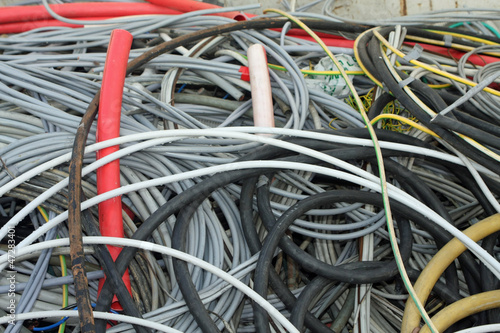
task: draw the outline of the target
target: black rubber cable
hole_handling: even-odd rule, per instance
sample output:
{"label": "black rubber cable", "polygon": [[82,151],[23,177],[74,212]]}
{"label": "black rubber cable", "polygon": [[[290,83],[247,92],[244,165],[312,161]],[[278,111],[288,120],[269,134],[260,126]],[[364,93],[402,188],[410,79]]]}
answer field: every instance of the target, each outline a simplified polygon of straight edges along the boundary
{"label": "black rubber cable", "polygon": [[[413,194],[418,198],[422,198],[426,204],[449,222],[453,223],[451,218],[434,193],[420,178],[401,165],[389,159],[386,159],[387,167],[387,172],[392,173],[401,184],[406,192]],[[326,154],[345,160],[374,159],[374,149],[367,147],[362,147],[357,149],[347,148],[343,148],[326,151],[322,151]],[[452,237],[443,229],[438,227],[433,223],[421,224],[424,230],[428,231],[435,240],[439,248],[446,244]],[[458,258],[471,276],[471,280],[468,280],[469,284],[475,283],[479,280],[478,267],[470,252],[466,252]],[[324,162],[316,160],[310,157],[301,155],[296,155],[283,158],[283,160],[306,163],[315,163],[323,164]],[[456,290],[458,281],[456,274],[456,270],[453,264],[446,272],[447,282]],[[465,168],[447,164],[454,174],[462,176],[468,172]],[[384,156],[391,157],[393,152],[397,156],[404,156],[409,157],[403,152],[394,152],[384,150]],[[362,132],[358,130],[356,136],[368,135],[365,130]],[[273,147],[265,147],[268,154],[272,152]],[[381,133],[386,132],[392,136],[394,132],[381,131]],[[265,212],[262,206],[260,211]],[[470,290],[476,290],[472,286]],[[269,207],[266,211],[271,212]],[[474,184],[470,184],[472,189]],[[399,136],[408,137],[400,134]],[[319,150],[319,147],[314,148]],[[482,194],[479,189],[479,194]],[[466,179],[470,182],[472,180]]]}
{"label": "black rubber cable", "polygon": [[[201,193],[208,193],[228,183],[263,173],[265,170],[254,170],[250,171],[241,171],[215,175],[211,178],[196,185],[182,193],[171,199],[167,204],[162,206],[149,217],[139,228],[132,238],[137,239],[144,240],[169,216],[181,210],[186,205],[192,202],[192,198]],[[263,159],[274,157],[279,152],[283,153],[283,149],[274,147],[265,146],[249,154],[242,160]],[[119,273],[123,273],[136,252],[136,248],[125,248],[122,251],[116,264]],[[402,134],[384,131],[380,131],[381,136],[403,142],[411,142],[417,145],[427,145],[421,141]],[[98,302],[107,303],[112,299],[112,290],[103,288]],[[346,131],[345,135],[355,135],[367,132],[360,128],[360,130]],[[312,140],[302,140],[306,142]],[[110,299],[103,302],[106,298]]]}
{"label": "black rubber cable", "polygon": [[496,149],[500,149],[500,138],[483,130],[472,126],[462,122],[460,122],[447,116],[444,116],[439,114],[432,119],[432,123],[447,129],[453,131],[460,133],[469,137],[481,143],[492,147]]}
{"label": "black rubber cable", "polygon": [[[175,276],[185,302],[203,333],[219,333],[220,331],[202,302],[190,275],[187,263],[181,259],[172,258]],[[183,207],[177,217],[172,236],[172,248],[180,251],[185,252],[186,248],[187,235],[189,228],[189,224],[192,217],[202,203],[211,193],[206,193],[193,198],[191,203]]]}
{"label": "black rubber cable", "polygon": [[290,315],[290,321],[299,331],[304,332],[304,322],[306,313],[311,306],[314,299],[324,293],[320,293],[330,284],[332,284],[332,281],[326,278],[319,276],[317,276],[309,283],[306,286],[301,292]]}
{"label": "black rubber cable", "polygon": [[[240,194],[240,215],[242,223],[242,228],[246,242],[252,254],[253,255],[260,251],[262,246],[253,221],[253,197],[258,177],[252,177],[243,182]],[[270,270],[269,278],[269,282],[272,288],[288,309],[291,311],[295,305],[296,299],[293,294],[283,282],[275,270]],[[328,333],[332,331],[327,327],[317,318],[313,316],[310,312],[306,312],[305,317],[305,324],[308,329],[315,333]]]}
{"label": "black rubber cable", "polygon": [[[395,276],[398,272],[395,262],[356,262],[338,266],[331,266],[320,261],[302,250],[287,237],[282,237],[294,220],[310,209],[338,202],[352,203],[361,202],[377,206],[382,206],[382,199],[380,194],[353,190],[336,190],[313,195],[302,200],[284,212],[275,224],[273,214],[267,209],[262,209],[259,204],[259,212],[269,232],[264,242],[255,272],[255,278],[254,290],[263,297],[267,296],[268,278],[268,273],[274,253],[279,243],[281,249],[295,260],[304,269],[312,273],[326,277],[332,280],[354,284],[374,283],[387,280]],[[267,315],[261,307],[254,303],[254,322],[258,330],[264,332],[269,325]],[[394,213],[414,220],[425,219],[420,214],[410,211],[401,204],[396,202],[390,202]],[[410,239],[401,242],[400,249],[404,261],[408,259],[411,253],[411,230],[408,223],[408,235]],[[267,196],[268,190],[262,186],[258,189],[259,193],[258,198],[260,202],[270,204]],[[401,219],[398,223],[402,232],[405,228]],[[264,212],[268,216],[263,216]]]}
{"label": "black rubber cable", "polygon": [[355,306],[355,302],[356,288],[352,286],[349,290],[346,300],[342,306],[340,311],[330,327],[332,331],[336,333],[340,333],[347,324],[350,318]]}
{"label": "black rubber cable", "polygon": [[[370,73],[375,76],[378,80],[384,83],[387,87],[401,103],[404,106],[423,124],[465,155],[476,161],[484,166],[497,173],[500,173],[500,167],[494,159],[478,151],[457,137],[452,133],[434,124],[430,120],[430,116],[422,110],[418,104],[410,98],[389,71],[381,57],[380,50],[380,42],[376,37],[371,37],[368,46],[369,56],[367,52],[361,52],[362,46],[358,44],[359,55],[368,57],[361,60],[365,66],[370,63],[369,67],[375,71]],[[447,106],[437,93],[419,80],[414,80],[409,84],[416,92],[420,91],[422,95],[427,96],[429,100],[435,103],[434,110],[438,112],[442,110]],[[383,35],[388,33],[393,30],[390,28],[384,28],[379,31]],[[404,73],[398,72],[403,80],[408,76]]]}
{"label": "black rubber cable", "polygon": [[[406,192],[411,193],[412,186],[418,188],[414,196],[426,198],[425,203],[430,207],[441,215],[451,223],[451,219],[445,208],[440,204],[439,200],[431,190],[416,175],[397,163],[389,159],[386,159],[387,172],[398,175],[397,180],[402,184]],[[251,213],[252,205],[250,200],[253,194],[253,187],[251,192],[247,192],[250,183],[255,182],[255,179],[247,180],[243,185],[240,203],[242,206],[240,208],[245,236],[252,249],[252,242],[249,238],[255,239],[254,244],[260,244],[255,228],[252,225],[252,215]],[[342,148],[324,153],[347,160],[351,158],[357,159],[363,156],[369,159],[373,157],[373,149],[369,148],[359,148],[355,150],[347,148]],[[456,276],[456,270],[450,267],[451,273],[447,277],[447,281],[453,285],[456,294],[458,295],[457,288],[458,280]],[[312,159],[306,156],[301,155],[286,158],[287,160],[300,162],[313,163]],[[279,295],[279,292],[272,286],[276,293]],[[385,150],[383,155],[388,156]],[[442,233],[442,230],[434,233]],[[247,234],[253,234],[252,238]],[[454,277],[452,280],[449,276]],[[442,244],[446,244],[445,240]],[[246,214],[250,217],[245,217]]]}
{"label": "black rubber cable", "polygon": [[[315,274],[320,275],[335,281],[344,282],[350,284],[358,284],[375,283],[387,280],[395,276],[399,272],[394,261],[388,262],[366,261],[349,263],[337,266],[332,266],[317,259],[301,249],[291,240],[287,237],[284,237],[279,240],[281,249],[290,256],[305,269]],[[269,191],[265,185],[258,187],[258,199],[259,213],[265,226],[269,231],[275,228],[277,222],[271,209],[269,198]],[[400,249],[404,260],[408,259],[411,253],[412,246],[411,231],[402,233],[406,242],[403,242]],[[314,197],[321,201],[323,197],[329,195],[320,193],[308,197],[300,201],[286,211],[291,214],[290,210],[295,209],[295,210],[302,209],[302,205],[313,205]],[[360,193],[358,201],[354,201],[352,197],[347,197],[346,201],[333,201],[331,203],[340,202],[352,203],[359,202],[364,202],[366,198],[365,193],[371,193],[367,196],[373,200],[371,196],[376,193],[350,190],[346,190],[350,196],[352,193],[348,191]],[[286,212],[281,215],[280,220],[288,218]],[[331,191],[332,200],[336,198],[336,191]],[[405,224],[404,221],[400,221],[397,226]],[[406,231],[406,225],[399,228]],[[293,223],[293,221],[286,220],[284,223]],[[321,205],[319,200],[315,208]],[[352,273],[356,270],[356,274]]]}
{"label": "black rubber cable", "polygon": [[464,112],[457,110],[451,111],[458,121],[464,122],[474,127],[482,130],[493,135],[500,137],[500,127],[492,121],[485,121],[479,118],[477,118]]}
{"label": "black rubber cable", "polygon": [[[498,121],[480,111],[474,104],[469,101],[465,101],[465,102],[452,112],[459,110],[463,110],[464,113],[468,114],[473,117],[480,119],[483,121],[493,124],[498,123]],[[458,91],[451,91],[439,89],[437,92],[445,102],[449,105],[457,101],[461,97]]]}
{"label": "black rubber cable", "polygon": [[[100,92],[99,90],[84,114],[75,138],[70,168],[70,179],[69,183],[70,193],[70,199],[68,223],[71,233],[76,235],[71,237],[74,249],[72,257],[77,294],[81,326],[89,326],[83,332],[93,332],[95,328],[88,294],[86,276],[83,267],[83,245],[81,241],[80,222],[80,208],[81,199],[79,195],[81,188],[81,172],[83,164],[84,146],[92,123],[96,115]],[[288,20],[281,18],[271,18],[231,23],[202,30],[189,34],[181,36],[152,48],[130,62],[127,66],[127,74],[131,73],[138,68],[158,56],[181,46],[206,38],[237,30],[278,28],[284,25]],[[312,28],[343,31],[355,29],[360,31],[365,28],[360,26],[356,27],[350,26],[340,23],[326,22],[318,20],[306,20],[305,23]],[[96,311],[108,311],[110,306],[114,291],[110,285],[105,282],[97,303]],[[98,320],[97,328],[99,333],[105,332],[106,323],[102,320]],[[127,258],[126,264],[121,264],[118,268],[119,273],[124,272],[131,258]],[[117,262],[133,253],[128,254],[117,258]],[[81,314],[87,309],[86,314]]]}
{"label": "black rubber cable", "polygon": [[[384,164],[387,172],[393,176],[407,193],[414,192],[421,201],[428,206],[451,224],[453,224],[453,220],[437,196],[419,177],[402,165],[388,158],[384,158]],[[459,290],[459,281],[456,266],[453,262],[445,271],[446,282],[449,287],[458,294]],[[441,243],[437,241],[438,249],[445,245],[445,243]],[[376,161],[371,160],[373,166],[376,167]],[[474,266],[469,265],[464,267],[470,268]]]}
{"label": "black rubber cable", "polygon": [[385,107],[391,102],[395,100],[394,96],[386,92],[383,92],[379,97],[374,100],[372,104],[371,104],[367,114],[369,119],[372,120],[377,116],[381,114]]}
{"label": "black rubber cable", "polygon": [[[404,190],[409,193],[415,193],[418,197],[429,198],[425,202],[452,224],[451,218],[432,191],[422,180],[410,171],[404,172],[404,167],[386,158],[387,162],[387,171],[391,173],[399,179],[402,185],[405,185]],[[345,160],[353,159],[354,160],[374,158],[374,152],[372,148],[362,148],[354,149],[344,148],[330,151],[325,151],[326,154]],[[426,220],[420,220],[420,227],[427,231],[435,240],[439,248],[445,245],[452,237],[448,232],[438,226],[434,223],[427,223]],[[475,283],[476,285],[479,278],[478,271],[478,267],[470,252],[466,252],[459,257],[462,266],[471,274],[472,278],[469,282],[470,284]],[[269,205],[266,203],[267,199],[258,202],[264,205],[259,209],[260,214],[268,214],[261,217],[267,217],[264,221],[265,226],[269,229],[272,224],[266,224],[267,220],[272,221],[272,212]],[[283,159],[289,161],[295,161],[305,163],[324,163],[310,157],[300,156],[293,156]],[[456,271],[453,271],[453,266],[446,273],[448,283],[455,286],[457,285]],[[384,156],[390,157],[390,155],[384,149]],[[458,167],[455,171],[459,173],[464,171]],[[396,152],[398,157],[404,155],[400,152]],[[268,195],[264,192],[259,192],[261,196]],[[405,179],[413,180],[406,183]]]}
{"label": "black rubber cable", "polygon": [[[116,294],[121,306],[123,307],[125,313],[131,316],[140,317],[141,313],[136,306],[126,286],[122,279],[122,275],[117,272],[116,267],[108,248],[104,245],[94,245],[95,254],[105,274],[107,280],[109,279],[113,287],[116,291]],[[99,229],[93,215],[89,210],[82,211],[82,222],[84,229],[89,236],[101,236]],[[150,329],[137,325],[133,325],[136,332],[144,333],[151,332]]]}

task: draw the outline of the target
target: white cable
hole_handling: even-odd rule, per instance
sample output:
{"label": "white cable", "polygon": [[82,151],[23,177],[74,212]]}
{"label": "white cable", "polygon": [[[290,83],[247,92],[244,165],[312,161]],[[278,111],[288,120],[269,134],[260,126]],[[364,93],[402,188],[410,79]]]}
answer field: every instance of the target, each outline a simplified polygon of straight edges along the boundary
{"label": "white cable", "polygon": [[[337,165],[366,179],[361,179],[353,175],[323,167],[293,163],[266,161],[242,162],[226,164],[188,172],[183,174],[158,178],[138,184],[134,184],[111,191],[86,201],[87,205],[95,200],[104,200],[118,195],[148,187],[162,185],[166,181],[172,182],[194,177],[198,177],[223,171],[238,170],[247,165],[252,168],[263,168],[265,164],[272,168],[286,168],[321,173],[353,182],[369,188],[375,191],[379,191],[378,181],[377,177],[365,171],[350,164],[317,151],[290,143],[267,137],[255,136],[244,133],[231,132],[224,129],[193,130],[201,134],[209,135],[220,136],[224,134],[229,137],[249,140],[271,144],[298,152]],[[388,191],[392,198],[408,205],[414,205],[423,214],[449,232],[467,246],[496,276],[500,278],[500,263],[477,244],[435,212],[405,192],[389,184]],[[13,218],[0,229],[0,235],[5,235],[10,227],[14,226],[31,211],[41,204],[39,198],[43,196],[48,197],[52,196],[51,190],[68,180],[64,180],[46,191],[26,206]],[[100,163],[104,164],[109,162],[112,158],[118,158],[128,147],[95,162],[84,169],[90,172],[90,168]],[[41,231],[46,232],[53,225],[48,222],[17,245],[22,246],[35,240],[32,236],[36,233]],[[314,132],[302,133],[310,138],[314,138]],[[260,128],[274,133],[276,129]],[[186,131],[193,132],[189,130],[177,130],[175,134]],[[320,135],[323,139],[329,139],[329,134],[324,137]],[[65,211],[66,217],[56,223],[61,222],[68,217]],[[352,141],[354,138],[346,138]],[[86,174],[82,170],[82,175]]]}
{"label": "white cable", "polygon": [[[288,332],[299,332],[289,321],[286,317],[282,314],[267,301],[248,286],[228,273],[214,266],[203,260],[185,253],[171,248],[148,242],[124,238],[106,237],[83,237],[83,243],[87,245],[92,244],[111,245],[133,247],[147,251],[151,251],[171,256],[197,266],[217,276],[230,284],[242,292],[267,311],[269,315],[286,328]],[[65,238],[34,244],[17,250],[17,255],[21,255],[35,251],[63,246],[69,246],[69,238]],[[7,263],[7,257],[3,255],[0,259],[0,264]],[[114,315],[119,317],[110,320],[121,320],[122,315]],[[7,322],[10,317],[3,317],[4,322],[0,321],[0,323]],[[107,316],[114,314],[103,313]],[[150,323],[148,320],[140,319],[146,322]],[[179,332],[175,330],[173,332]]]}
{"label": "white cable", "polygon": [[[167,131],[154,131],[128,135],[90,145],[85,148],[85,154],[91,153],[101,149],[116,145],[121,145],[135,141],[148,140],[163,137],[171,139],[164,141],[158,141],[157,145],[182,139],[185,136],[191,137],[204,136],[219,136],[230,137],[234,133],[261,133],[300,137],[349,145],[365,147],[370,147],[374,145],[370,139],[364,139],[320,133],[290,129],[245,127],[226,127],[228,128],[183,130]],[[15,178],[0,188],[0,197],[17,186],[43,172],[70,161],[71,157],[71,153],[67,153],[57,158],[42,164]],[[425,148],[390,142],[380,141],[381,148],[415,153],[443,160],[452,163],[464,166],[463,161],[457,157],[449,154]],[[472,162],[475,169],[493,178],[498,176],[487,169],[476,163]],[[154,144],[147,144],[142,147],[137,146],[136,149],[143,149],[149,147]],[[252,137],[251,141],[259,141],[258,137]],[[103,162],[108,163],[113,159],[107,159]],[[108,155],[116,158],[119,158],[114,155]],[[4,236],[0,233],[0,238]]]}
{"label": "white cable", "polygon": [[[93,311],[93,316],[98,319],[102,319],[122,322],[139,325],[167,333],[182,333],[182,332],[167,326],[140,318],[125,315],[102,312],[97,312]],[[20,313],[15,315],[15,321],[51,317],[78,317],[78,312],[73,310],[54,310],[50,311],[42,311],[36,312]],[[10,316],[0,317],[0,324],[5,324],[11,320]]]}
{"label": "white cable", "polygon": [[409,295],[407,294],[392,294],[373,288],[370,292],[376,295],[387,299],[396,300],[406,301],[408,299]]}
{"label": "white cable", "polygon": [[443,140],[438,140],[445,146],[452,151],[462,160],[464,164],[471,174],[479,187],[489,202],[498,213],[500,213],[500,205],[499,203],[477,171],[472,165],[470,159],[461,153],[456,149],[452,146]]}
{"label": "white cable", "polygon": [[[81,209],[86,209],[103,201],[119,195],[149,187],[163,185],[170,182],[175,182],[194,177],[199,177],[213,174],[224,171],[248,169],[267,168],[287,169],[307,171],[322,174],[341,179],[366,187],[374,191],[379,192],[379,188],[376,176],[370,175],[370,178],[375,178],[375,181],[370,181],[348,173],[324,167],[300,163],[279,161],[247,161],[209,167],[202,169],[194,170],[183,173],[159,178],[135,184],[128,185],[102,194],[82,202]],[[449,232],[467,246],[496,276],[500,278],[500,263],[486,251],[455,227],[445,220],[439,215],[416,199],[405,192],[389,184],[388,191],[390,197],[418,211],[430,219]],[[34,241],[50,229],[67,219],[67,210],[36,230],[19,243],[16,248],[18,249]],[[25,206],[11,221],[17,221],[24,212]],[[37,206],[40,204],[36,198],[29,205]],[[324,155],[318,152],[314,152],[317,154]],[[0,266],[1,270],[5,267]],[[6,254],[1,257],[7,257]],[[11,225],[10,221],[7,225]]]}

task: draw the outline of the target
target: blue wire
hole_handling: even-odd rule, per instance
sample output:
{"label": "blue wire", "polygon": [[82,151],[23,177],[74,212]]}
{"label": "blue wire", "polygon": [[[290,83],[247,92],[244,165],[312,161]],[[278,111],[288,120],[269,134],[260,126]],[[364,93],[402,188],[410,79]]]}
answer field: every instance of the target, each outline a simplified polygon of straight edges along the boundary
{"label": "blue wire", "polygon": [[[58,327],[69,319],[69,317],[65,317],[58,322],[57,322],[48,326],[40,327],[34,327],[33,330],[35,332],[45,331],[54,329]],[[117,314],[119,313],[113,310],[110,310],[111,313]],[[95,303],[91,303],[91,305],[93,308],[97,305]],[[78,308],[75,306],[73,310],[77,310]]]}
{"label": "blue wire", "polygon": [[181,85],[182,86],[178,89],[177,93],[179,93],[185,88],[187,84],[185,84]]}
{"label": "blue wire", "polygon": [[34,327],[33,330],[35,332],[45,331],[54,329],[58,327],[69,319],[69,317],[65,317],[58,322],[48,326],[42,327]]}
{"label": "blue wire", "polygon": [[227,99],[229,95],[229,93],[227,93],[223,98],[223,99]]}

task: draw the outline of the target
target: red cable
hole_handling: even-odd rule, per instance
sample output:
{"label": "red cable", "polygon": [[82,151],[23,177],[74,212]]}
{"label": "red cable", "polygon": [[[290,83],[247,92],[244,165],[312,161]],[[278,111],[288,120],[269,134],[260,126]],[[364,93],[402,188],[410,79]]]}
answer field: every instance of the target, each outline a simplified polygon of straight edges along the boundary
{"label": "red cable", "polygon": [[[197,10],[221,8],[220,6],[191,0],[147,0],[151,3],[102,3],[98,2],[78,3],[71,3],[51,5],[51,8],[58,14],[64,17],[82,20],[102,20],[114,17],[137,15],[159,14],[168,15],[176,15]],[[35,6],[20,6],[6,7],[0,11],[0,33],[19,33],[42,27],[59,26],[75,28],[83,27],[83,25],[65,23],[53,19],[43,6],[39,5]],[[214,14],[220,16],[227,17],[238,20],[255,17],[257,15],[246,13],[242,13],[233,11],[224,13]],[[292,29],[286,34],[293,37],[311,40],[307,34],[301,29]],[[318,32],[318,35],[331,43],[330,47],[337,44],[329,39],[344,39],[342,37],[325,33]],[[271,29],[277,31],[281,31],[281,29]]]}
{"label": "red cable", "polygon": [[[149,2],[156,5],[165,7],[169,8],[183,12],[189,12],[206,9],[213,9],[222,8],[222,7],[215,5],[207,3],[190,0],[146,0]],[[230,18],[239,21],[246,19],[244,15],[246,15],[250,17],[249,14],[243,14],[239,12],[235,11],[230,11],[232,12],[227,12],[215,14],[214,15]]]}
{"label": "red cable", "polygon": [[[73,24],[62,22],[58,20],[50,20],[43,20],[28,22],[16,22],[12,23],[0,24],[0,34],[11,34],[24,32],[35,29],[39,28],[50,27],[58,27],[79,28],[83,28],[84,25],[77,24]],[[104,20],[109,19],[115,17],[77,17],[73,19],[82,20]]]}
{"label": "red cable", "polygon": [[[321,39],[327,46],[338,47],[348,48],[352,49],[354,46],[354,41],[352,40],[341,39],[335,38],[321,38]],[[291,36],[289,37],[294,37],[306,40],[315,42],[315,41],[312,37],[306,36]]]}
{"label": "red cable", "polygon": [[[171,15],[180,14],[181,12],[168,8],[147,3],[109,3],[90,2],[86,3],[76,3],[56,4],[50,6],[56,13],[64,17],[70,18],[87,17],[95,17],[96,19],[100,17],[114,17],[136,15],[159,14]],[[39,5],[35,6],[21,6],[5,7],[0,10],[0,24],[20,22],[26,22],[44,20],[53,20],[52,16],[48,13],[44,6]]]}
{"label": "red cable", "polygon": [[[119,136],[121,111],[123,90],[126,73],[126,68],[133,37],[128,31],[117,29],[112,31],[105,64],[102,82],[97,125],[97,142],[108,140]],[[102,236],[119,237],[124,237],[121,197],[116,197],[102,202],[98,205],[99,213],[99,223]],[[97,169],[97,193],[101,194],[120,187],[120,177],[119,160],[115,160]],[[97,152],[97,160],[119,150],[118,145],[102,149]],[[107,246],[114,261],[121,251],[120,247]],[[128,270],[123,276],[123,280],[127,288],[131,291]],[[116,296],[113,304],[119,309]],[[104,281],[100,280],[99,292]]]}
{"label": "red cable", "polygon": [[[287,36],[291,37],[302,38],[299,36],[305,36],[310,37],[310,35],[305,31],[301,29],[295,28],[289,30],[286,34]],[[341,39],[345,39],[347,38],[341,36],[328,33],[321,32],[315,31],[315,33],[318,37],[323,38]],[[283,28],[271,28],[273,29],[268,29],[274,31],[281,32]]]}

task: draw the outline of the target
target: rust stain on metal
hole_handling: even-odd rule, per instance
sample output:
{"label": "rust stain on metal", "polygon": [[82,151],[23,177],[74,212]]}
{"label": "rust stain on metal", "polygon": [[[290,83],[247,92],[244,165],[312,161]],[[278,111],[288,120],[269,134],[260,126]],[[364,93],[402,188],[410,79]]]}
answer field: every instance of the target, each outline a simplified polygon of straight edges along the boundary
{"label": "rust stain on metal", "polygon": [[458,8],[458,0],[455,0],[455,8]]}
{"label": "rust stain on metal", "polygon": [[429,3],[430,11],[433,11],[433,0],[430,0]]}
{"label": "rust stain on metal", "polygon": [[406,16],[407,14],[407,5],[406,0],[400,0],[400,15],[402,16]]}

